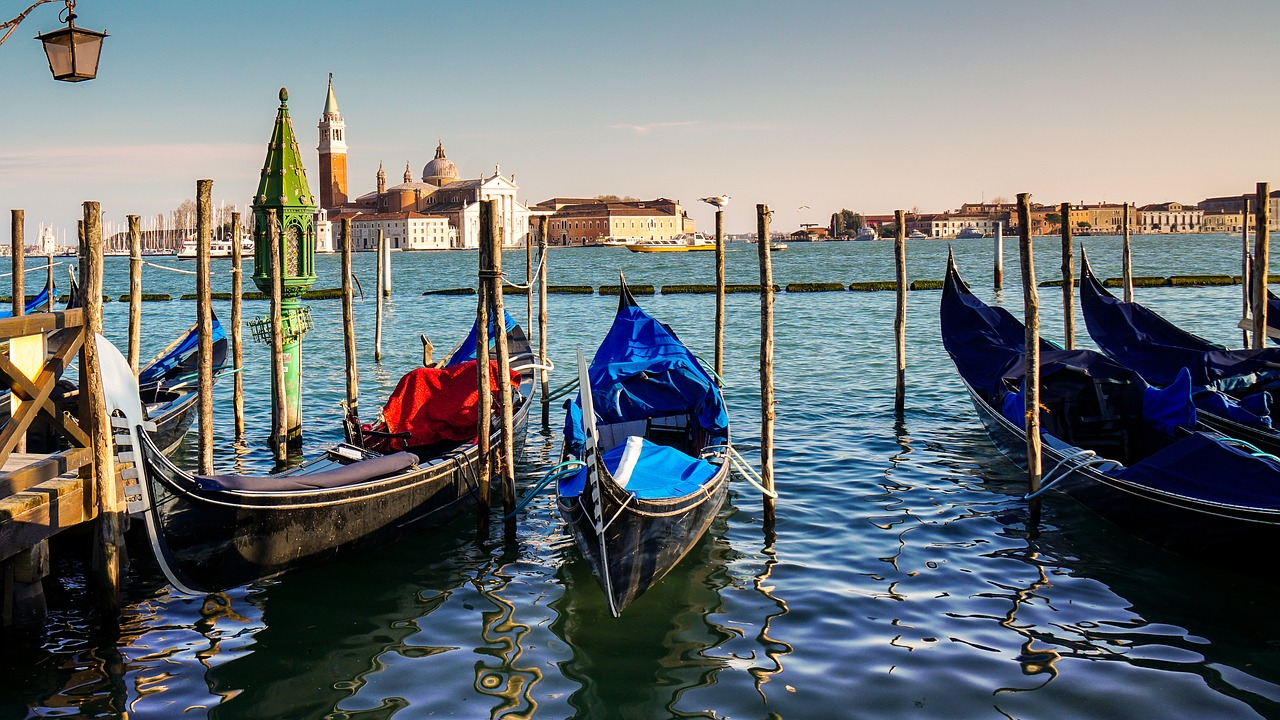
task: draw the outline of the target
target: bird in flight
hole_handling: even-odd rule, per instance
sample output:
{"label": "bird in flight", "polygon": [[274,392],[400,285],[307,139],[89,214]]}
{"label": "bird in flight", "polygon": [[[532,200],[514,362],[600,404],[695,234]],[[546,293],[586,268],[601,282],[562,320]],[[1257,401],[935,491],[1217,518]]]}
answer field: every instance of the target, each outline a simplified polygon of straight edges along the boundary
{"label": "bird in flight", "polygon": [[707,203],[722,209],[726,206],[731,198],[727,195],[721,195],[719,196],[714,196],[702,198],[700,200]]}

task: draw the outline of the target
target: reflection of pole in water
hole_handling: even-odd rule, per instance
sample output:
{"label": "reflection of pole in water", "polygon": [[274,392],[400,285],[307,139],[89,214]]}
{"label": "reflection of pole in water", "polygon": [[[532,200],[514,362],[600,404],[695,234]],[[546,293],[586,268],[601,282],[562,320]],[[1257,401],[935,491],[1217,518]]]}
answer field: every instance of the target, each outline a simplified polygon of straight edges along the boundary
{"label": "reflection of pole in water", "polygon": [[495,568],[495,561],[491,561],[489,565],[480,571],[472,582],[478,593],[495,605],[493,610],[481,612],[484,620],[482,636],[488,647],[478,651],[497,660],[496,667],[482,660],[475,664],[476,675],[474,687],[477,692],[498,699],[499,703],[490,710],[490,717],[520,719],[534,717],[539,705],[530,692],[543,676],[541,670],[535,666],[521,668],[516,665],[524,653],[523,639],[531,630],[530,626],[514,621],[515,605],[498,594],[509,584],[510,578],[499,571],[489,572]]}
{"label": "reflection of pole in water", "polygon": [[1058,676],[1058,672],[1055,663],[1062,656],[1051,648],[1037,649],[1034,645],[1038,637],[1026,626],[1022,626],[1017,623],[1017,613],[1020,608],[1037,596],[1038,591],[1051,585],[1047,577],[1043,564],[1037,562],[1039,553],[1031,551],[1024,560],[1036,568],[1037,578],[1026,588],[1008,588],[1014,590],[1011,607],[999,624],[1025,637],[1018,659],[1024,674],[1030,676],[1046,674],[1045,681],[1036,686],[1028,688],[1012,688],[1004,687],[996,689],[993,694],[1038,691]]}
{"label": "reflection of pole in water", "polygon": [[775,545],[776,535],[771,532],[766,534],[766,542],[761,552],[766,558],[764,568],[754,579],[754,588],[778,608],[777,612],[766,615],[757,639],[764,648],[765,655],[772,663],[771,667],[756,666],[749,670],[754,679],[757,692],[766,703],[768,699],[763,687],[772,677],[783,670],[781,659],[795,650],[793,646],[770,635],[773,620],[784,616],[790,612],[786,602],[773,593],[775,587],[769,583],[773,567],[778,563]]}

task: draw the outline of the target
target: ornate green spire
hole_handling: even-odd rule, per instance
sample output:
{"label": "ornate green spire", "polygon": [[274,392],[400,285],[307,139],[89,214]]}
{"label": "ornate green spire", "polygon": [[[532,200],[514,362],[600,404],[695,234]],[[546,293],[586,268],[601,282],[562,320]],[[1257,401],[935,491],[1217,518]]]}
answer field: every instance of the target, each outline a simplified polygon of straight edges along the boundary
{"label": "ornate green spire", "polygon": [[254,203],[255,227],[255,259],[254,282],[264,293],[270,290],[268,245],[270,236],[266,215],[269,209],[276,210],[279,235],[283,248],[283,282],[285,295],[300,295],[315,282],[314,265],[315,240],[314,217],[317,206],[306,179],[300,150],[294,134],[287,107],[287,90],[282,88],[279,95],[281,103],[279,108]]}

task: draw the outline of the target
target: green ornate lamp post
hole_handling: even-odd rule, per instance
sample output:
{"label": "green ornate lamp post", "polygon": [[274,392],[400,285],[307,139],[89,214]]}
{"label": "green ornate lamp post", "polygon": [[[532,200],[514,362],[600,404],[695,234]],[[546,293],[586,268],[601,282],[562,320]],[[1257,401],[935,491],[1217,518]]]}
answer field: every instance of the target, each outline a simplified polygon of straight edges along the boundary
{"label": "green ornate lamp post", "polygon": [[[315,228],[314,217],[317,206],[306,179],[300,152],[287,109],[287,90],[283,88],[279,92],[280,104],[253,206],[255,251],[253,280],[258,289],[269,295],[272,287],[270,252],[281,252],[282,290],[281,316],[283,331],[282,341],[285,367],[286,433],[288,443],[295,446],[301,442],[301,339],[312,327],[310,309],[301,305],[301,297],[314,283]],[[270,344],[271,340],[270,317],[251,323],[254,339]],[[272,232],[268,218],[269,210],[274,210],[279,248],[271,248]]]}

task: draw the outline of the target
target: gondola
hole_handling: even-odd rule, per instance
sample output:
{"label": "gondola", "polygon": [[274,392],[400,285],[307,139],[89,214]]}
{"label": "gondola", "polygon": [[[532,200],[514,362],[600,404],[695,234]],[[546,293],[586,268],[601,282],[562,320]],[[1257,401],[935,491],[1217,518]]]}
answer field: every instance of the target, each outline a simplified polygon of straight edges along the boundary
{"label": "gondola", "polygon": [[564,461],[579,461],[585,466],[575,474],[564,476],[557,484],[557,504],[577,544],[604,591],[615,617],[677,564],[700,539],[724,503],[729,476],[729,424],[720,388],[670,329],[642,311],[623,280],[617,313],[589,368],[579,350],[579,398],[569,403],[564,432]]}
{"label": "gondola", "polygon": [[[43,290],[32,299],[26,301],[24,305],[24,314],[31,314],[39,311],[48,305],[50,296],[53,290],[53,282],[47,281]],[[0,319],[13,317],[12,311],[10,307],[0,308]]]}
{"label": "gondola", "polygon": [[[479,455],[473,421],[467,438],[440,442],[418,434],[412,413],[429,400],[416,392],[429,383],[420,377],[448,368],[420,368],[407,375],[391,398],[401,416],[391,417],[393,403],[389,401],[381,420],[389,430],[376,437],[381,441],[396,441],[411,449],[382,452],[361,445],[364,432],[291,469],[271,475],[191,475],[170,464],[145,430],[135,386],[120,377],[119,352],[101,340],[108,405],[126,416],[112,420],[128,434],[116,436],[119,463],[133,466],[138,483],[127,488],[131,513],[142,513],[153,550],[168,581],[181,592],[199,593],[220,591],[393,541],[403,535],[450,521],[475,504]],[[522,434],[527,419],[535,367],[528,341],[519,327],[509,330],[517,438]],[[453,414],[475,417],[476,371],[474,360],[452,373],[459,382],[470,383],[470,405],[454,407]],[[490,425],[495,439],[500,431],[497,420]],[[410,400],[398,394],[409,387]],[[495,375],[490,388],[498,389]]]}
{"label": "gondola", "polygon": [[1199,422],[1230,437],[1246,441],[1268,453],[1280,455],[1280,434],[1274,429],[1270,411],[1272,393],[1280,389],[1280,348],[1256,350],[1231,350],[1184,330],[1153,311],[1137,303],[1123,301],[1113,296],[1094,275],[1086,255],[1082,260],[1080,292],[1081,308],[1090,336],[1103,352],[1135,371],[1151,384],[1160,387],[1174,383],[1184,367],[1189,374]]}
{"label": "gondola", "polygon": [[[1040,386],[1043,451],[1043,490],[1062,490],[1101,515],[1156,545],[1221,564],[1240,566],[1268,559],[1280,537],[1280,464],[1274,457],[1240,448],[1216,432],[1195,430],[1196,409],[1190,398],[1190,379],[1186,371],[1165,390],[1150,387],[1136,372],[1099,353],[1087,350],[1061,350],[1042,340]],[[940,311],[941,337],[984,425],[997,447],[1014,461],[1026,467],[1024,416],[1024,325],[1003,308],[988,306],[971,293],[949,258]]]}

